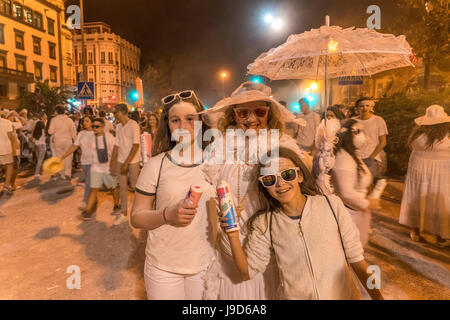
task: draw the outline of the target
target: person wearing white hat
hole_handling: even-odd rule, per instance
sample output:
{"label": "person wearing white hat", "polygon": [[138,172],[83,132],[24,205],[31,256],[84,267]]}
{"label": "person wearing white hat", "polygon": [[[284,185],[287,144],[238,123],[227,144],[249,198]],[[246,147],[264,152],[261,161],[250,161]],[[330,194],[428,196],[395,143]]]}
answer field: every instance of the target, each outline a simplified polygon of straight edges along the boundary
{"label": "person wearing white hat", "polygon": [[[307,164],[310,171],[312,163],[311,158],[297,147],[294,139],[283,133],[285,123],[294,122],[300,125],[306,125],[304,119],[298,119],[277,101],[271,97],[271,90],[268,86],[251,82],[245,82],[234,91],[231,96],[220,101],[212,108],[203,112],[205,121],[223,132],[233,129],[242,129],[246,134],[252,128],[258,136],[262,129],[278,129],[280,136],[279,144],[289,146],[294,149],[303,161]],[[279,282],[278,269],[273,259],[266,270],[256,275],[250,281],[243,281],[234,265],[229,239],[221,229],[218,239],[218,247],[216,264],[212,267],[207,275],[207,289],[205,299],[238,300],[253,300],[276,299]],[[251,163],[246,159],[244,164],[234,164],[214,165],[205,171],[213,184],[217,185],[225,180],[229,185],[239,216],[240,229],[239,236],[242,244],[248,235],[247,220],[262,208],[258,195],[257,180],[252,178],[257,175],[257,165]],[[246,153],[248,157],[249,149],[247,145]]]}
{"label": "person wearing white hat", "polygon": [[411,134],[409,140],[409,145],[412,151],[409,161],[401,207],[399,222],[411,228],[410,236],[413,241],[420,241],[421,236],[428,242],[441,246],[450,245],[450,122],[450,118],[441,106],[433,105],[427,108],[425,116],[414,119],[417,126]]}

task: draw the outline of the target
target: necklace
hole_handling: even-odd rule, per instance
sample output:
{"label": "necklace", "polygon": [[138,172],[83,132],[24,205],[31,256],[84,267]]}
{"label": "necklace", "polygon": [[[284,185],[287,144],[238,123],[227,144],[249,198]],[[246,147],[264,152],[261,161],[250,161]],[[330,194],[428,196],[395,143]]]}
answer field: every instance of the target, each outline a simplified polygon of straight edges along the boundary
{"label": "necklace", "polygon": [[249,189],[249,187],[247,187],[247,189],[243,197],[241,199],[240,194],[240,190],[241,172],[241,166],[239,163],[238,168],[238,172],[237,191],[237,196],[238,204],[237,208],[239,216],[240,214],[240,212],[244,209],[243,206],[244,201],[248,193]]}

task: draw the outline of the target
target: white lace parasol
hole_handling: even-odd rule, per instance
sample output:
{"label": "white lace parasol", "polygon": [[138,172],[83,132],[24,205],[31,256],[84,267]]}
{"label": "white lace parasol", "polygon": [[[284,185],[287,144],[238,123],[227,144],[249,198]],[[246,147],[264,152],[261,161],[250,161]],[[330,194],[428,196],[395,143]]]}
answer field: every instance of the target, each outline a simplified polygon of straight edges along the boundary
{"label": "white lace parasol", "polygon": [[[293,79],[313,79],[334,78],[348,76],[369,76],[387,70],[415,65],[409,60],[412,53],[411,48],[404,36],[395,36],[391,34],[384,34],[365,28],[348,28],[344,29],[338,26],[323,26],[319,29],[313,29],[304,33],[290,36],[285,43],[262,54],[251,64],[247,67],[249,74],[266,76],[272,80]],[[327,71],[325,66],[327,60]]]}

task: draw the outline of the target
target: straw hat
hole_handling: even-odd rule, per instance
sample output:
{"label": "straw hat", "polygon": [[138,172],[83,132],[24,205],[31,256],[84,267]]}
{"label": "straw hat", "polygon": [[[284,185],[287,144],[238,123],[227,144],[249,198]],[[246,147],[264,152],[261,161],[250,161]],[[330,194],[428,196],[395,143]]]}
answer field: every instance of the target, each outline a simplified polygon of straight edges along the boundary
{"label": "straw hat", "polygon": [[64,166],[63,162],[62,161],[59,157],[51,157],[45,161],[42,167],[44,174],[53,175],[63,170]]}
{"label": "straw hat", "polygon": [[426,113],[425,116],[423,116],[419,117],[414,120],[417,125],[433,125],[443,123],[450,122],[450,116],[448,116],[443,107],[438,105],[431,105],[426,109]]}
{"label": "straw hat", "polygon": [[271,97],[271,88],[263,84],[249,81],[243,83],[234,91],[230,97],[221,100],[212,108],[199,113],[207,116],[203,118],[208,124],[214,127],[224,116],[227,110],[235,105],[241,104],[254,101],[264,101],[269,103],[271,108],[278,108],[280,115],[280,120],[283,122],[293,122],[302,126],[306,126],[306,121],[303,119],[296,119],[295,115],[293,114],[277,101]]}

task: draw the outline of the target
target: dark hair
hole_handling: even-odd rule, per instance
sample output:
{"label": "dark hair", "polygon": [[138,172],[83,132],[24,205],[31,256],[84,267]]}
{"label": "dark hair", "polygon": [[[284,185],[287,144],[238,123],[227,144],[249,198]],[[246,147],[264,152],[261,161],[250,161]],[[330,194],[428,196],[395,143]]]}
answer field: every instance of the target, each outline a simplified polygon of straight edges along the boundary
{"label": "dark hair", "polygon": [[131,119],[137,122],[138,124],[140,121],[140,115],[139,111],[135,110],[136,111],[132,111],[130,114],[130,119]]}
{"label": "dark hair", "polygon": [[42,121],[38,121],[36,124],[32,135],[35,140],[39,140],[42,136],[42,133],[45,128],[45,123]]}
{"label": "dark hair", "polygon": [[355,103],[355,107],[358,107],[361,102],[364,101],[369,100],[373,100],[373,99],[366,96],[359,98]]}
{"label": "dark hair", "polygon": [[361,174],[364,170],[362,161],[357,157],[356,152],[356,148],[353,141],[353,134],[352,129],[354,125],[358,123],[358,121],[354,119],[345,119],[341,124],[341,129],[337,135],[338,139],[338,143],[336,145],[334,151],[336,155],[341,149],[346,151],[353,158],[357,165],[357,176],[359,181]]}
{"label": "dark hair", "polygon": [[147,115],[147,120],[145,124],[144,131],[146,131],[151,134],[154,134],[151,132],[151,128],[149,124],[150,117],[154,117],[156,120],[156,131],[158,130],[159,124],[159,120],[158,116],[154,113],[152,112],[148,112]]}
{"label": "dark hair", "polygon": [[305,103],[309,108],[310,106],[310,105],[309,101],[305,98],[302,98],[298,100],[299,104]]}
{"label": "dark hair", "polygon": [[114,112],[120,112],[120,113],[128,115],[128,106],[125,104],[117,104],[115,107]]}
{"label": "dark hair", "polygon": [[92,115],[93,115],[93,111],[91,107],[85,107],[83,110],[83,114],[86,114],[88,112]]}
{"label": "dark hair", "polygon": [[95,122],[94,121],[94,118],[91,116],[85,116],[85,118],[84,116],[80,122],[81,126],[82,125],[81,129],[84,129],[84,119],[86,118],[90,119],[91,123]]}
{"label": "dark hair", "polygon": [[57,106],[55,109],[58,114],[64,114],[66,110],[63,106]]}
{"label": "dark hair", "polygon": [[[279,111],[277,107],[273,105],[268,102],[266,102],[270,107],[268,116],[267,121],[267,129],[276,129],[280,130],[280,136],[284,129],[284,123],[280,120],[281,116]],[[225,113],[224,117],[219,121],[218,125],[218,129],[223,132],[231,125],[237,125],[235,117],[234,109],[237,105],[232,105],[234,106],[228,108]]]}
{"label": "dark hair", "polygon": [[105,121],[101,118],[94,118],[92,122],[100,122],[103,126],[105,123]]}
{"label": "dark hair", "polygon": [[408,144],[410,148],[413,141],[417,139],[420,135],[425,135],[427,139],[426,150],[430,150],[435,142],[441,141],[448,135],[450,135],[450,121],[445,123],[441,123],[432,125],[423,125],[415,127],[411,133],[408,140]]}
{"label": "dark hair", "polygon": [[[198,113],[204,110],[204,107],[201,101],[197,98],[193,97],[185,99],[181,99],[179,96],[175,100],[168,104],[164,105],[160,123],[157,130],[156,135],[152,149],[152,156],[158,155],[163,152],[166,152],[174,148],[176,144],[176,141],[172,141],[171,136],[168,119],[170,110],[173,106],[182,101],[192,103]],[[202,132],[204,132],[210,128],[206,123],[202,121]],[[209,143],[205,141],[202,146],[203,150]],[[199,117],[199,118],[201,122],[201,117]]]}
{"label": "dark hair", "polygon": [[328,107],[324,113],[323,112],[322,119],[324,119],[325,118],[328,111],[329,111],[333,112],[338,120],[340,121],[345,119],[345,116],[340,109],[338,105],[335,105]]}
{"label": "dark hair", "polygon": [[[278,158],[285,158],[291,160],[295,166],[300,168],[300,171],[303,177],[303,181],[300,183],[300,187],[302,194],[313,196],[324,194],[322,191],[317,185],[313,177],[297,152],[289,148],[284,147],[280,147],[278,151]],[[281,209],[281,204],[271,196],[267,189],[260,183],[255,176],[254,183],[258,183],[258,192],[260,201],[263,205],[262,209],[249,218],[247,226],[248,226],[249,230],[253,230],[253,223],[257,217],[268,212],[273,212]],[[260,173],[262,165],[260,163],[257,169]],[[273,155],[273,150],[268,153]],[[249,185],[249,188],[257,186]]]}
{"label": "dark hair", "polygon": [[103,118],[104,117],[106,116],[106,112],[102,110],[100,111],[99,112],[99,117]]}

